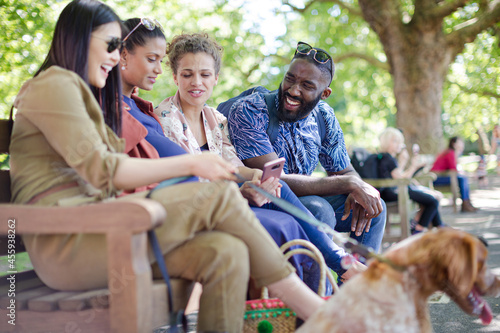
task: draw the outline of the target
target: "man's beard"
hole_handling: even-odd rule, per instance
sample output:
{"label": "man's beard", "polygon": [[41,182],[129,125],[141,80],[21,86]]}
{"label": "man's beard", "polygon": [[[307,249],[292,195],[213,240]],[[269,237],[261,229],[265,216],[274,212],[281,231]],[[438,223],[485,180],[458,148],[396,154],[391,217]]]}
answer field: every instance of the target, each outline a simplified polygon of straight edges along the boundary
{"label": "man's beard", "polygon": [[[312,101],[305,104],[302,98],[290,96],[287,92],[283,92],[281,83],[278,92],[278,106],[277,115],[280,120],[286,122],[295,122],[308,116],[309,114],[319,102],[321,98],[322,93],[319,93],[317,97]],[[287,97],[293,100],[301,103],[301,105],[297,112],[290,112],[284,108],[284,102]]]}

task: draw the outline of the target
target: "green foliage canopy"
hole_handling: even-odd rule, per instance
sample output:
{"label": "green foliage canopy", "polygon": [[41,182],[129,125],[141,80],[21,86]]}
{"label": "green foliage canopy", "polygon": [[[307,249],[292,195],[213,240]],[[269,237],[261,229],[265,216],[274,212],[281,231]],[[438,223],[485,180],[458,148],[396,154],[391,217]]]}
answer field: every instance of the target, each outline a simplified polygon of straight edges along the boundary
{"label": "green foliage canopy", "polygon": [[0,0],[0,22],[2,22],[2,33],[0,33],[0,113],[6,113],[12,103],[14,98],[24,81],[33,76],[47,53],[51,37],[55,24],[55,20],[61,9],[60,2],[52,0],[45,0],[33,2],[29,0]]}
{"label": "green foliage canopy", "polygon": [[[356,0],[316,1],[306,8],[303,1],[297,0],[290,4],[269,0],[265,7],[274,11],[273,19],[283,33],[270,43],[262,29],[263,21],[256,20],[247,10],[252,1],[238,0],[225,1],[221,0],[204,1],[188,0],[108,0],[108,4],[124,19],[132,17],[153,16],[164,25],[167,39],[184,32],[205,31],[216,38],[224,48],[223,67],[218,85],[209,104],[214,106],[251,86],[262,85],[277,89],[293,53],[296,43],[301,40],[330,51],[336,63],[336,72],[332,86],[333,92],[328,101],[335,109],[344,130],[348,143],[366,146],[376,145],[378,135],[383,128],[396,125],[396,110],[391,78],[386,61],[386,57],[378,38],[361,16]],[[500,67],[499,24],[495,28],[482,32],[474,42],[469,44],[451,67],[443,93],[442,118],[445,135],[461,135],[474,141],[476,128],[481,125],[488,131],[500,118]],[[0,16],[3,32],[0,36],[0,114],[6,115],[15,96],[24,81],[32,77],[47,53],[56,19],[62,9],[69,1],[43,0],[35,2],[24,0],[0,0]],[[141,96],[157,104],[165,98],[174,94],[176,89],[169,70],[167,66],[152,92],[141,91]],[[480,9],[475,0],[445,19],[445,30],[468,20]],[[414,0],[400,0],[403,15],[410,18],[413,13]]]}

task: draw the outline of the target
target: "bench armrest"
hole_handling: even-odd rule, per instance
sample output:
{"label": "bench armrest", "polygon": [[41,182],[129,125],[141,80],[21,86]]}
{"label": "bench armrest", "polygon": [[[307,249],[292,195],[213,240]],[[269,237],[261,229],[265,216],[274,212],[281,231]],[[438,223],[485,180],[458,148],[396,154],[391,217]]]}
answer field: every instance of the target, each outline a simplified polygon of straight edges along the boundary
{"label": "bench armrest", "polygon": [[437,175],[433,172],[425,172],[427,173],[417,174],[414,178],[414,179],[420,182],[425,183],[432,182],[436,180],[437,179]]}
{"label": "bench armrest", "polygon": [[431,171],[434,173],[438,176],[449,177],[456,177],[458,174],[459,173],[455,170],[447,170],[445,171]]}
{"label": "bench armrest", "polygon": [[15,220],[15,234],[62,234],[83,233],[106,234],[106,249],[102,254],[107,257],[107,266],[109,297],[110,306],[109,311],[109,320],[105,325],[105,331],[114,332],[152,332],[154,306],[152,296],[153,286],[152,274],[148,254],[148,239],[145,232],[163,223],[166,218],[166,211],[160,203],[149,199],[139,198],[125,198],[123,199],[74,207],[45,207],[29,205],[5,204],[0,204],[0,234],[9,234],[9,220]]}
{"label": "bench armrest", "polygon": [[141,198],[131,198],[102,203],[91,204],[73,207],[45,207],[29,205],[5,204],[0,204],[0,234],[7,234],[9,229],[8,220],[15,220],[15,228],[16,234],[58,234],[81,233],[107,233],[127,230],[133,233],[144,232],[162,224],[166,218],[166,211],[162,205],[152,200]]}
{"label": "bench armrest", "polygon": [[410,212],[409,205],[410,201],[409,196],[408,187],[411,183],[413,179],[411,178],[406,178],[396,179],[388,178],[386,179],[362,179],[367,183],[377,188],[394,187],[398,187],[398,212],[400,216],[401,237],[398,239],[400,240],[404,239],[410,236]]}
{"label": "bench armrest", "polygon": [[412,179],[408,178],[395,179],[389,178],[383,179],[363,178],[363,181],[377,188],[391,187],[406,186],[410,185]]}

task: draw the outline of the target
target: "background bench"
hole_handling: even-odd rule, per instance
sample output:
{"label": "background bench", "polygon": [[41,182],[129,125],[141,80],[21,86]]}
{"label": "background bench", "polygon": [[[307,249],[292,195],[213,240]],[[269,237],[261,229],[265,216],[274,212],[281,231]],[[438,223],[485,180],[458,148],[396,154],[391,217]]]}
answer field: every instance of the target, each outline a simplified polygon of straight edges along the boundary
{"label": "background bench", "polygon": [[[386,202],[387,210],[387,215],[385,233],[384,232],[383,242],[397,242],[409,237],[411,233],[410,228],[410,219],[412,214],[418,207],[409,197],[408,186],[414,181],[424,184],[432,183],[432,181],[436,179],[436,175],[432,173],[428,173],[412,178],[392,179],[374,179],[364,178],[363,180],[376,188],[397,187],[398,191],[398,200],[395,202]],[[398,215],[398,218],[394,219],[395,215]]]}
{"label": "background bench", "polygon": [[[435,189],[441,192],[451,194],[451,203],[455,214],[458,210],[457,203],[458,198],[460,198],[460,192],[458,184],[457,171],[451,170],[441,172],[431,171],[437,175],[435,176],[444,177],[450,177],[450,185],[434,185],[433,182],[423,183],[421,184],[432,189]],[[419,155],[419,159],[423,161],[426,165],[423,170],[424,173],[429,171],[433,165],[435,159],[435,155],[424,155]],[[460,160],[458,162],[460,165]]]}

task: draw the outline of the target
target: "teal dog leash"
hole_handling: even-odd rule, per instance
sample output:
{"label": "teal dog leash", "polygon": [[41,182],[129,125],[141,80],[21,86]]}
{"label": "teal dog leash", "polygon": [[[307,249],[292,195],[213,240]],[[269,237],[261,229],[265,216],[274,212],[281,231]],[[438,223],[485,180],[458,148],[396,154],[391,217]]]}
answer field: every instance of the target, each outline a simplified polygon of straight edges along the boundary
{"label": "teal dog leash", "polygon": [[[367,260],[373,258],[377,260],[388,264],[392,267],[398,270],[404,270],[403,267],[396,265],[386,258],[374,252],[372,249],[365,246],[354,239],[341,236],[339,232],[336,231],[327,224],[320,221],[304,212],[292,204],[285,200],[275,196],[267,192],[250,182],[247,183],[260,194],[270,200],[277,206],[289,214],[306,222],[314,226],[319,230],[331,236],[334,242],[348,250],[349,253],[354,254]],[[238,182],[246,182],[247,180],[238,173],[234,173],[238,180]],[[343,261],[342,265],[344,269],[348,269],[351,263]]]}

